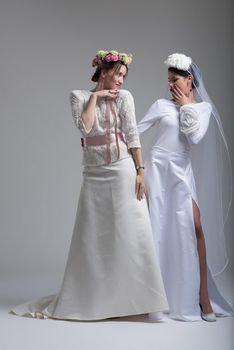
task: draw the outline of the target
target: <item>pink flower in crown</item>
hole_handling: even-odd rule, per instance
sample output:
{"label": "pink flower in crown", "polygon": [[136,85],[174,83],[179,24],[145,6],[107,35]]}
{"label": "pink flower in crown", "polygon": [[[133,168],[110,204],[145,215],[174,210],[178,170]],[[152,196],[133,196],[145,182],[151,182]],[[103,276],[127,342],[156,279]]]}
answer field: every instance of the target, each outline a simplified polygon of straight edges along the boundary
{"label": "pink flower in crown", "polygon": [[118,54],[112,54],[112,61],[116,62],[117,61],[120,59]]}
{"label": "pink flower in crown", "polygon": [[105,61],[108,62],[116,62],[120,59],[118,54],[114,53],[115,54],[111,53],[108,53],[105,57]]}
{"label": "pink flower in crown", "polygon": [[115,62],[120,61],[125,64],[128,65],[130,64],[132,60],[132,56],[131,54],[119,53],[118,51],[114,50],[109,51],[99,50],[96,54],[96,55],[92,62],[92,66],[98,66],[102,64],[104,62]]}
{"label": "pink flower in crown", "polygon": [[105,57],[105,61],[107,62],[111,62],[112,60],[112,54],[107,54]]}

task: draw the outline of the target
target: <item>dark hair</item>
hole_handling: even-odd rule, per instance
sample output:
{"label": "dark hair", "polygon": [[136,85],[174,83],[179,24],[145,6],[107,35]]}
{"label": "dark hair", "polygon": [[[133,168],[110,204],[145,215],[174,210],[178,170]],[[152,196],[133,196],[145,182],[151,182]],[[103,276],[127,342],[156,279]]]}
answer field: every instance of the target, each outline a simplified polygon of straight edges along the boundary
{"label": "dark hair", "polygon": [[187,77],[191,75],[193,79],[192,84],[192,88],[194,88],[199,85],[197,80],[195,80],[194,76],[188,71],[183,70],[175,68],[176,67],[169,67],[168,70],[169,71],[176,74],[177,75],[185,77]]}
{"label": "dark hair", "polygon": [[114,68],[114,72],[118,72],[123,64],[125,66],[127,70],[126,75],[127,77],[128,71],[128,66],[124,64],[124,63],[120,61],[115,61],[117,62],[104,62],[99,65],[96,69],[96,70],[91,79],[94,82],[98,82],[102,70],[110,70]]}

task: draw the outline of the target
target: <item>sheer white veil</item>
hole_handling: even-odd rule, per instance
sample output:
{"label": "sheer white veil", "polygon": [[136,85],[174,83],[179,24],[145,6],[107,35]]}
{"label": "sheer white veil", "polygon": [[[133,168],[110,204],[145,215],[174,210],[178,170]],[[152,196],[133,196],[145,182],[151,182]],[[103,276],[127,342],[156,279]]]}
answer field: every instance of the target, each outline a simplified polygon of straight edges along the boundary
{"label": "sheer white veil", "polygon": [[[225,232],[224,227],[227,220],[232,198],[232,169],[229,151],[220,116],[218,111],[208,94],[204,85],[201,72],[197,65],[191,61],[187,70],[193,76],[194,92],[196,102],[200,102],[205,101],[211,104],[212,110],[208,129],[206,134],[202,140],[197,144],[191,147],[190,156],[196,184],[198,203],[200,211],[202,225],[206,241],[207,259],[209,267],[213,276],[220,274],[228,264],[228,260],[225,241]],[[142,149],[146,167],[150,157],[150,150],[154,142],[154,128],[158,126],[156,124],[141,136]]]}
{"label": "sheer white veil", "polygon": [[232,169],[230,155],[222,124],[219,112],[206,91],[202,77],[201,71],[195,63],[191,63],[188,72],[192,75],[193,79],[195,98],[197,102],[205,101],[211,104],[212,108],[212,113],[207,133],[200,143],[191,148],[191,160],[195,178],[199,204],[201,215],[201,219],[206,241],[207,257],[209,266],[213,275],[217,275],[223,271],[227,265],[228,261],[225,242],[225,225],[231,205],[232,195]]}

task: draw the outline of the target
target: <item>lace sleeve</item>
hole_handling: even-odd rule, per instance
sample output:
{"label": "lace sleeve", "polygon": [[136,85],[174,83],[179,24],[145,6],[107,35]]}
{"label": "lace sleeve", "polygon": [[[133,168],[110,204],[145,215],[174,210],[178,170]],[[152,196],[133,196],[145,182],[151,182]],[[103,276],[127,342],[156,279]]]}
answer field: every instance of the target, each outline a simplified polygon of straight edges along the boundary
{"label": "lace sleeve", "polygon": [[125,90],[125,92],[123,96],[122,97],[122,103],[121,108],[120,115],[122,122],[122,129],[124,133],[128,149],[133,148],[141,148],[137,127],[135,113],[135,109],[134,100],[132,95],[129,91]]}
{"label": "lace sleeve", "polygon": [[199,143],[206,133],[209,125],[209,121],[211,113],[211,105],[206,102],[200,102],[202,103],[188,104],[184,105],[180,107],[180,124],[181,124],[180,128],[181,132],[185,134],[190,142],[194,144]]}
{"label": "lace sleeve", "polygon": [[72,112],[72,116],[76,126],[81,132],[85,137],[88,133],[89,135],[90,130],[87,130],[83,121],[81,117],[81,115],[85,106],[85,101],[84,96],[80,93],[79,93],[72,91],[70,94],[70,100]]}

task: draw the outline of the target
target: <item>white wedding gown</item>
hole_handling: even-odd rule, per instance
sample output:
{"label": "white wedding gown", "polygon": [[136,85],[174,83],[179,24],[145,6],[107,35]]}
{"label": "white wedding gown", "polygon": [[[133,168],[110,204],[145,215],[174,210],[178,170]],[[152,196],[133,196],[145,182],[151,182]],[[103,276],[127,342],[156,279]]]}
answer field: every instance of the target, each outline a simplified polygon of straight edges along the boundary
{"label": "white wedding gown", "polygon": [[[197,144],[205,135],[209,126],[211,107],[207,102],[179,106],[171,100],[165,99],[160,99],[153,104],[145,116],[138,124],[138,130],[140,135],[153,126],[152,130],[154,141],[145,163],[145,179],[149,208],[155,243],[159,255],[162,275],[170,309],[169,314],[171,318],[183,320],[200,320],[199,295],[200,278],[196,236],[193,216],[192,199],[199,205],[198,197],[190,157],[190,149],[192,144]],[[208,289],[214,311],[218,315],[228,316],[233,314],[233,307],[220,295],[208,266]],[[141,139],[142,144],[144,149],[144,143]]]}
{"label": "white wedding gown", "polygon": [[[116,162],[116,152],[115,143],[109,145],[110,149],[111,162],[106,164],[104,158],[108,146],[85,147],[83,177],[73,234],[61,288],[58,294],[47,296],[18,305],[12,308],[11,312],[17,315],[40,318],[50,318],[72,320],[94,320],[131,315],[150,313],[169,309],[155,248],[146,198],[141,201],[137,200],[135,191],[136,171],[133,159],[127,148],[127,144],[119,139],[120,149],[120,159]],[[121,90],[116,104],[118,132],[124,131],[129,147],[139,147],[133,97],[127,90]],[[102,100],[96,107],[96,118],[92,131],[92,135],[103,135],[107,132],[106,119],[108,119],[108,130],[114,132],[115,120],[109,110],[110,101]],[[91,92],[79,90],[72,94],[72,109],[74,119],[78,127],[82,129],[85,137],[86,133],[80,116],[85,104],[88,100]]]}

